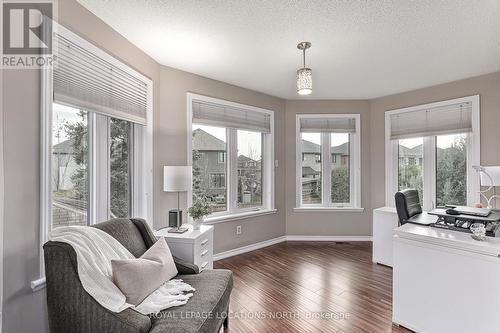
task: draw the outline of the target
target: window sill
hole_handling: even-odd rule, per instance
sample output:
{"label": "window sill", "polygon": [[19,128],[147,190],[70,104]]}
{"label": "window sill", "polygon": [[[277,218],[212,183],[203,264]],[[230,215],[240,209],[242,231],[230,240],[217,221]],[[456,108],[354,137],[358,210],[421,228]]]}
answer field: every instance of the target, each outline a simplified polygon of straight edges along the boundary
{"label": "window sill", "polygon": [[47,278],[43,277],[36,280],[31,281],[30,286],[32,290],[32,292],[36,292],[46,287],[46,279]]}
{"label": "window sill", "polygon": [[334,212],[353,213],[361,213],[365,211],[365,209],[364,208],[342,207],[298,207],[293,209],[294,212]]}
{"label": "window sill", "polygon": [[246,212],[226,215],[207,218],[204,220],[204,224],[208,224],[208,225],[237,220],[267,215],[274,214],[277,212],[277,209],[262,209],[264,210],[252,211]]}

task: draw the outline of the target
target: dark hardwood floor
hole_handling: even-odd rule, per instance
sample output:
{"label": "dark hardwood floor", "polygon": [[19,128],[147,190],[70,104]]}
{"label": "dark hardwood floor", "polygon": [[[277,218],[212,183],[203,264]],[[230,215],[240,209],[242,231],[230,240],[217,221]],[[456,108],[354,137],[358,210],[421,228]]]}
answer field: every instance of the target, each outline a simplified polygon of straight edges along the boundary
{"label": "dark hardwood floor", "polygon": [[241,332],[363,332],[411,332],[401,327],[393,326],[391,322],[392,310],[392,272],[391,268],[371,263],[371,243],[367,242],[337,243],[331,242],[286,242],[215,262],[213,268],[224,268],[232,270],[234,274],[234,288],[231,296],[229,329],[225,330],[232,333]]}

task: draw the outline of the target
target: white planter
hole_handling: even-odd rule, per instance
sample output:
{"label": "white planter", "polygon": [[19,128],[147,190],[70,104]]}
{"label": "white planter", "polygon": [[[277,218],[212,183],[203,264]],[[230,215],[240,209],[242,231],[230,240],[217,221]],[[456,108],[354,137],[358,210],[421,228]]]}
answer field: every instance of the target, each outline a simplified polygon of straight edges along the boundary
{"label": "white planter", "polygon": [[203,224],[203,218],[198,218],[200,219],[193,219],[192,223],[193,227],[193,230],[199,230],[201,225]]}

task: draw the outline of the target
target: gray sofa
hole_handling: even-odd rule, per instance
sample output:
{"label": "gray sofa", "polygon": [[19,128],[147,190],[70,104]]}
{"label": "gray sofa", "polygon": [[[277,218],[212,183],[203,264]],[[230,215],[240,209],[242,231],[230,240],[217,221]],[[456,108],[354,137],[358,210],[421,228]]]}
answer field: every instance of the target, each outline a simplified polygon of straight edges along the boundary
{"label": "gray sofa", "polygon": [[[47,298],[48,314],[50,331],[54,333],[86,333],[95,332],[103,333],[112,332],[127,333],[150,332],[154,333],[179,332],[218,332],[223,324],[226,328],[228,324],[227,316],[231,290],[233,285],[232,271],[227,270],[206,270],[200,273],[197,266],[175,259],[180,278],[196,289],[193,296],[186,305],[165,310],[157,315],[145,316],[132,309],[127,309],[119,313],[114,313],[104,308],[93,299],[83,288],[78,275],[76,254],[72,247],[65,243],[48,241],[43,247],[44,251],[47,290]],[[143,219],[114,219],[93,226],[110,234],[122,244],[136,257],[141,256],[156,240],[151,230]]]}

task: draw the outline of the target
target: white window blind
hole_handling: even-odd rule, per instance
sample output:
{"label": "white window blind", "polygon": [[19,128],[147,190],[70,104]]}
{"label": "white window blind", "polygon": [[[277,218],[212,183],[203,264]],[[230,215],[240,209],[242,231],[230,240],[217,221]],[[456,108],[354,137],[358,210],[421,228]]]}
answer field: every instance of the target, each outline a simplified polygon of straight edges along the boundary
{"label": "white window blind", "polygon": [[466,133],[472,131],[472,102],[465,102],[446,106],[407,112],[403,112],[390,115],[390,136],[391,140],[395,140],[407,138],[450,134],[459,133]]}
{"label": "white window blind", "polygon": [[340,133],[356,133],[356,118],[342,118],[300,118],[300,132],[306,133],[311,132],[317,133],[317,132]]}
{"label": "white window blind", "polygon": [[193,101],[192,109],[193,115],[192,123],[216,126],[246,130],[258,131],[266,134],[271,133],[271,116],[267,113],[246,109],[218,104],[202,101]]}
{"label": "white window blind", "polygon": [[73,105],[109,116],[142,124],[146,124],[146,120],[148,104],[148,91],[151,81],[113,57],[69,31],[61,28],[54,34],[53,43],[55,50],[56,60],[53,72],[53,78],[54,100],[61,103]]}

